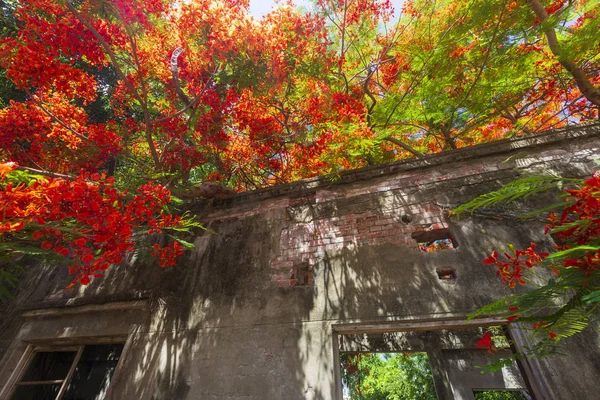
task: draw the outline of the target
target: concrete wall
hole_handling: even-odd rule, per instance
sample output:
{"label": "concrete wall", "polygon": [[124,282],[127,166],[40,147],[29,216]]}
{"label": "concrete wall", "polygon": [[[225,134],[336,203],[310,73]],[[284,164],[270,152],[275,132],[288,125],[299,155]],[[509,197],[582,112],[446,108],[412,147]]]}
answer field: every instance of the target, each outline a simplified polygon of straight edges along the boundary
{"label": "concrete wall", "polygon": [[[153,261],[136,259],[107,271],[107,275],[86,287],[64,290],[70,279],[66,271],[32,267],[20,286],[17,301],[3,307],[0,330],[0,386],[7,382],[28,343],[83,342],[104,337],[129,338],[121,369],[114,378],[112,396],[121,399],[332,399],[338,394],[333,329],[340,324],[368,323],[372,325],[411,321],[463,319],[466,314],[510,292],[495,275],[494,269],[481,263],[491,250],[509,242],[525,247],[533,240],[543,249],[550,249],[552,240],[543,235],[544,220],[523,222],[515,217],[518,212],[553,201],[550,193],[507,207],[500,207],[454,221],[446,218],[445,211],[527,173],[553,173],[578,177],[590,175],[600,154],[600,125],[572,129],[560,130],[533,137],[497,142],[415,160],[348,172],[335,182],[313,179],[191,206],[212,233],[198,231],[191,239],[197,247],[174,268],[162,269]],[[593,399],[600,374],[598,337],[591,334],[564,343],[570,355],[535,364],[548,399]],[[457,248],[430,253],[419,252],[417,241],[449,232]],[[457,279],[440,281],[437,270],[453,268]]]}

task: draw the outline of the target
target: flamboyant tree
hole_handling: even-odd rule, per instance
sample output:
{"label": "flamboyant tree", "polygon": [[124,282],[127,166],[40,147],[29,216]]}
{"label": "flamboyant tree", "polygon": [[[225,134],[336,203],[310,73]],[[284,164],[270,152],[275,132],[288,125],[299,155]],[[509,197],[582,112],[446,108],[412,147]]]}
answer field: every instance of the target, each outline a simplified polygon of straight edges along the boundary
{"label": "flamboyant tree", "polygon": [[[597,118],[600,77],[598,54],[598,3],[593,0],[445,1],[410,0],[395,12],[387,0],[317,0],[311,12],[302,12],[286,1],[260,20],[252,17],[246,0],[82,0],[4,0],[0,6],[3,15],[0,48],[0,161],[6,163],[1,184],[3,207],[14,211],[3,215],[1,243],[27,242],[30,248],[43,247],[68,260],[84,284],[96,267],[118,262],[119,256],[100,262],[110,239],[99,232],[110,225],[107,220],[82,232],[80,215],[59,212],[47,236],[40,236],[50,218],[38,219],[34,206],[48,211],[57,204],[82,210],[102,203],[120,213],[149,187],[161,194],[161,205],[168,205],[166,190],[182,198],[247,190],[340,170],[446,150]],[[154,233],[178,224],[163,207],[148,206],[128,229],[147,229]],[[44,195],[53,187],[75,185],[85,192],[80,198]],[[84,237],[92,258],[77,250]],[[108,218],[104,208],[96,218]],[[14,250],[9,259],[20,258]],[[219,182],[207,189],[206,182]]]}
{"label": "flamboyant tree", "polygon": [[[494,369],[511,363],[513,357],[532,356],[536,357],[554,354],[558,351],[557,342],[581,332],[589,326],[597,326],[600,302],[600,176],[598,172],[585,181],[553,176],[536,176],[523,178],[510,183],[496,191],[482,195],[452,211],[457,217],[468,210],[472,212],[480,208],[491,207],[500,203],[513,201],[564,185],[571,187],[563,193],[564,201],[548,208],[555,210],[548,214],[548,223],[544,233],[551,235],[556,242],[555,253],[539,252],[534,242],[526,249],[519,249],[508,243],[505,249],[495,250],[483,262],[496,268],[497,275],[511,288],[521,285],[528,285],[530,290],[504,298],[483,307],[472,314],[471,318],[483,315],[495,315],[503,317],[510,322],[517,322],[524,328],[530,331],[526,341],[518,344],[519,352],[507,359],[501,359],[490,367]],[[487,332],[476,345],[492,352],[497,351],[496,342],[491,332]],[[545,210],[537,210],[532,214],[540,214]]]}

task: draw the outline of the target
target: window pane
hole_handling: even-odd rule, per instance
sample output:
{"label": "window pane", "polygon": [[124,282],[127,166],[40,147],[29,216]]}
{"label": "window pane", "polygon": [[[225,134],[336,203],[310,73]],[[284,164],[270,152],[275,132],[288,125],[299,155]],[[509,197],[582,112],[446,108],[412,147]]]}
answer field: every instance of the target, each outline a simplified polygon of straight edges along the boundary
{"label": "window pane", "polygon": [[352,400],[377,399],[408,399],[431,400],[437,399],[432,373],[427,353],[420,352],[412,353],[341,353],[340,357],[344,399]]}
{"label": "window pane", "polygon": [[123,344],[112,344],[108,345],[86,345],[78,363],[63,400],[102,400],[105,396],[112,376],[119,360],[123,348]]}
{"label": "window pane", "polygon": [[50,384],[46,385],[20,385],[16,387],[16,390],[10,400],[55,400],[56,397],[60,389],[61,384]]}
{"label": "window pane", "polygon": [[20,382],[37,381],[60,380],[65,378],[73,362],[77,352],[71,352],[62,351],[58,352],[36,352],[26,372]]}

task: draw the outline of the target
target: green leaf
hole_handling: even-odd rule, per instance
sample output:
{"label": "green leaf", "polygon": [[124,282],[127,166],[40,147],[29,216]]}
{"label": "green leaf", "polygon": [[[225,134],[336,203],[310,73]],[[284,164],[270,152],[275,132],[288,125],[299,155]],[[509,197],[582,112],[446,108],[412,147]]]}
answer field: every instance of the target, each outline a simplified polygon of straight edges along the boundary
{"label": "green leaf", "polygon": [[551,230],[550,233],[555,233],[569,230],[573,228],[578,228],[584,230],[589,226],[589,221],[587,220],[578,220],[573,222],[562,225],[559,226]]}
{"label": "green leaf", "polygon": [[582,297],[582,301],[586,304],[591,304],[600,302],[600,290],[597,290],[593,292]]}
{"label": "green leaf", "polygon": [[195,249],[195,245],[192,243],[186,241],[182,239],[176,238],[174,239],[181,244],[184,248],[189,249]]}
{"label": "green leaf", "polygon": [[184,203],[185,202],[181,199],[175,196],[171,195],[170,198],[170,202],[174,204],[178,204],[179,205]]}
{"label": "green leaf", "polygon": [[596,246],[578,246],[573,248],[554,253],[548,256],[547,259],[553,259],[562,258],[573,253],[584,251],[595,251],[600,250],[600,247]]}
{"label": "green leaf", "polygon": [[520,214],[520,218],[528,218],[552,211],[559,208],[563,208],[565,207],[567,203],[563,201],[564,202],[560,202],[554,203],[548,206],[525,213],[521,215]]}

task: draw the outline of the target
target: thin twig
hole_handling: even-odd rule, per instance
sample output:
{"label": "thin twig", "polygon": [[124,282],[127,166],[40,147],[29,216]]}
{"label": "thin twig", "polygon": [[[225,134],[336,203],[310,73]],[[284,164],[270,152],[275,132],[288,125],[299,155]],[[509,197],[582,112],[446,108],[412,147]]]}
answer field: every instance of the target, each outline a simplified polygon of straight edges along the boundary
{"label": "thin twig", "polygon": [[50,177],[54,178],[67,179],[76,179],[76,177],[69,175],[51,172],[49,171],[36,169],[28,167],[21,166],[17,166],[16,169],[18,170],[30,172],[36,174]]}

